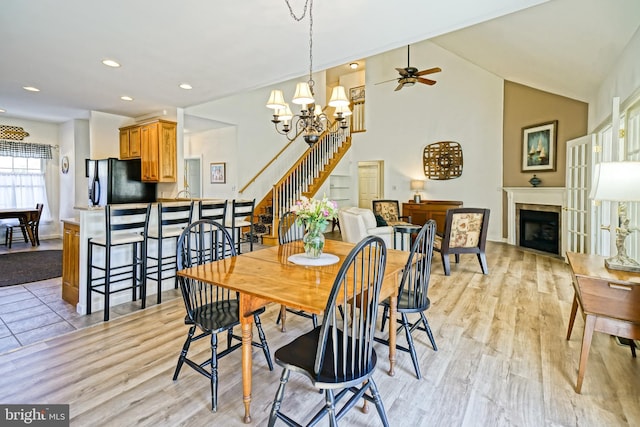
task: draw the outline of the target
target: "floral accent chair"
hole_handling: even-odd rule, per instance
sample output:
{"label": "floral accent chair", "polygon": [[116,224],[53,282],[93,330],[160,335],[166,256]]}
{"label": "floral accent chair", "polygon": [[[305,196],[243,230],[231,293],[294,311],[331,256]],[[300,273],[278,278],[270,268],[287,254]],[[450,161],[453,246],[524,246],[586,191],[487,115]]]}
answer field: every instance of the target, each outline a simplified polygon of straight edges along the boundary
{"label": "floral accent chair", "polygon": [[[399,202],[396,200],[373,200],[372,202],[374,215],[379,223],[379,226],[389,225],[390,226],[411,224],[411,216],[401,216],[400,213]],[[386,224],[382,224],[383,220]]]}
{"label": "floral accent chair", "polygon": [[459,264],[460,254],[465,253],[475,253],[478,258],[483,274],[488,274],[488,270],[485,252],[486,240],[490,210],[482,208],[458,208],[447,210],[444,233],[436,235],[434,243],[434,250],[441,253],[443,267],[445,275],[450,276],[450,266],[449,255],[453,254],[455,257],[455,262]]}

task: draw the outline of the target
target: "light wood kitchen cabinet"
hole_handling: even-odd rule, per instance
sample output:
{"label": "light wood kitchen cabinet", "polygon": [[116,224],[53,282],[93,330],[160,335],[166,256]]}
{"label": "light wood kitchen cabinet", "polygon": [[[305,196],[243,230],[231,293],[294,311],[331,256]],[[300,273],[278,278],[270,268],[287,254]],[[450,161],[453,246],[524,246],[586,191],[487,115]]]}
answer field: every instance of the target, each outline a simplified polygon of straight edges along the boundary
{"label": "light wood kitchen cabinet", "polygon": [[120,159],[132,159],[141,157],[141,145],[140,126],[128,126],[130,127],[120,128]]}
{"label": "light wood kitchen cabinet", "polygon": [[443,233],[446,219],[446,213],[448,209],[462,207],[463,203],[460,201],[436,201],[424,200],[420,203],[411,202],[402,204],[402,215],[407,216],[411,216],[411,223],[418,225],[424,225],[428,220],[432,219],[436,221],[437,228],[437,232]]}
{"label": "light wood kitchen cabinet", "polygon": [[152,122],[141,125],[140,129],[142,181],[149,182],[177,182],[177,160],[176,123],[162,120]]}
{"label": "light wood kitchen cabinet", "polygon": [[79,294],[80,248],[80,228],[79,224],[65,221],[63,231],[63,252],[62,275],[62,299],[75,306],[79,300]]}

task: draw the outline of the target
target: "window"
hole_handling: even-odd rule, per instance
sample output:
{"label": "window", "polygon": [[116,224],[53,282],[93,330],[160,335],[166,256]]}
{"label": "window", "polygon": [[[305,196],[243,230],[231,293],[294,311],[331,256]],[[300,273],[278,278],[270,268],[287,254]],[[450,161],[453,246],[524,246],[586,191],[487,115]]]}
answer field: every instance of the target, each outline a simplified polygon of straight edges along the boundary
{"label": "window", "polygon": [[[44,160],[37,158],[14,157],[0,156],[0,208],[35,207],[37,203],[43,203],[47,206],[46,199]],[[43,212],[43,221],[45,218],[45,212],[46,208]]]}

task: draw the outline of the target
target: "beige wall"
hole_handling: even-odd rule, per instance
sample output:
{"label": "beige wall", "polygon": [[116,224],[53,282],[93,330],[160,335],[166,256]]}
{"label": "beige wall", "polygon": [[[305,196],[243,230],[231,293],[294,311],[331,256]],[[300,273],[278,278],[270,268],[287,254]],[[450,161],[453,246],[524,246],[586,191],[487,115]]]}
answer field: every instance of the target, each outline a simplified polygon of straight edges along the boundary
{"label": "beige wall", "polygon": [[[509,81],[504,81],[503,144],[503,187],[528,187],[533,172],[521,172],[522,157],[522,128],[557,120],[557,134],[556,171],[535,171],[536,176],[542,180],[541,186],[552,187],[565,187],[565,179],[566,141],[582,136],[587,134],[588,114],[588,104],[583,102],[539,90]],[[506,196],[503,196],[503,236],[506,236]]]}

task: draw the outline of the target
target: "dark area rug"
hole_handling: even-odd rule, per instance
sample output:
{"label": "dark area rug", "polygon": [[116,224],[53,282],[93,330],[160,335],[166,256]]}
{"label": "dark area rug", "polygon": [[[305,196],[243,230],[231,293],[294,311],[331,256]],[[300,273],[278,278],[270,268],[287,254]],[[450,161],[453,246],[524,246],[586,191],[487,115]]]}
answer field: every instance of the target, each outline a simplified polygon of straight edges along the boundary
{"label": "dark area rug", "polygon": [[62,276],[62,250],[37,250],[39,251],[18,252],[0,255],[0,287],[33,282]]}

